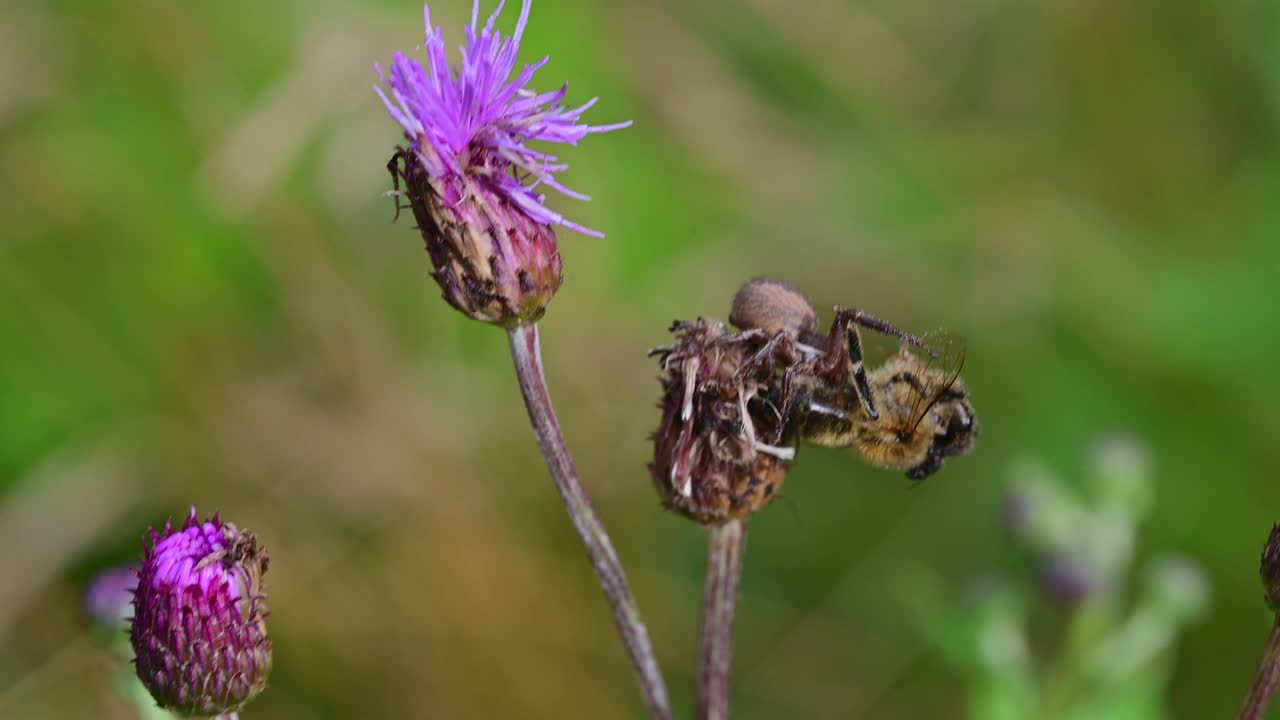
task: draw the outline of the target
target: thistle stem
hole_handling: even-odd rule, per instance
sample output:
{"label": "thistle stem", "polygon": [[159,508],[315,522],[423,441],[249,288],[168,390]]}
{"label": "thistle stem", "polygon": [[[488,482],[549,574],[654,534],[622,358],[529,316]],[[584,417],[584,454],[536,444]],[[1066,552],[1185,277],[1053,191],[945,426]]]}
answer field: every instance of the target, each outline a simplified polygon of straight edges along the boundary
{"label": "thistle stem", "polygon": [[709,527],[709,550],[705,584],[704,605],[698,672],[698,708],[697,717],[701,720],[726,720],[729,716],[729,694],[732,652],[732,638],[739,584],[746,541],[746,520],[736,519],[723,524]]}
{"label": "thistle stem", "polygon": [[637,605],[612,544],[586,494],[558,423],[547,387],[541,360],[538,330],[535,323],[510,328],[508,337],[518,379],[532,426],[551,474],[613,612],[615,621],[630,658],[651,716],[656,720],[671,720],[672,714],[665,684]]}
{"label": "thistle stem", "polygon": [[1260,720],[1265,714],[1280,683],[1280,614],[1277,614],[1268,642],[1251,686],[1236,716],[1236,720]]}

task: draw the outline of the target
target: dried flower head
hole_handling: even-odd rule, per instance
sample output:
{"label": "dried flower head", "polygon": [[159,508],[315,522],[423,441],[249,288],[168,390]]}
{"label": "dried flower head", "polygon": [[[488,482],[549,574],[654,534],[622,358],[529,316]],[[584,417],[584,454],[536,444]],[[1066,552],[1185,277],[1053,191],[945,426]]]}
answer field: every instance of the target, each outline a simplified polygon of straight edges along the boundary
{"label": "dried flower head", "polygon": [[1275,612],[1280,613],[1280,525],[1274,524],[1262,553],[1260,565],[1260,575],[1264,589],[1264,598],[1268,606]]}
{"label": "dried flower head", "polygon": [[730,334],[722,323],[700,318],[697,322],[677,322],[671,327],[677,344],[653,351],[662,367],[662,419],[654,437],[654,459],[649,471],[665,507],[708,525],[748,515],[773,502],[784,479],[795,448],[770,446],[760,439],[776,436],[781,419],[766,398],[773,385],[775,372],[771,364],[752,361],[768,340],[759,330]]}
{"label": "dried flower head", "polygon": [[554,155],[527,147],[529,141],[575,144],[588,134],[623,128],[630,122],[596,127],[579,122],[582,114],[595,103],[595,98],[574,109],[561,106],[568,86],[541,95],[527,88],[535,72],[548,62],[546,57],[512,76],[532,0],[524,0],[513,36],[505,38],[494,27],[502,2],[483,27],[479,27],[479,0],[475,0],[459,68],[449,67],[442,31],[431,24],[429,8],[425,8],[427,67],[397,52],[388,75],[377,69],[387,90],[374,86],[393,118],[402,126],[409,146],[398,148],[389,165],[398,197],[406,197],[422,234],[446,301],[472,318],[507,326],[536,321],[562,282],[561,262],[553,226],[558,224],[588,235],[601,235],[572,222],[546,207],[540,185],[580,200],[590,199],[559,184],[554,175],[568,167]]}
{"label": "dried flower head", "polygon": [[161,707],[185,715],[207,716],[236,712],[264,689],[271,665],[271,645],[266,635],[266,609],[262,578],[268,566],[268,556],[253,535],[221,521],[217,515],[201,524],[193,508],[182,529],[175,532],[167,522],[163,533],[151,532],[151,546],[147,549],[138,580],[131,634],[138,676]]}

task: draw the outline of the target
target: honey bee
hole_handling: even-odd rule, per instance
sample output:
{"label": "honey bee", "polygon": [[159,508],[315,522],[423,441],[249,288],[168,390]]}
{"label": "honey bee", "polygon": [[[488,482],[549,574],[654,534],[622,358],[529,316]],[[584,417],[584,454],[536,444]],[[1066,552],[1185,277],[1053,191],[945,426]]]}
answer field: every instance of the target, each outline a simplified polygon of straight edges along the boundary
{"label": "honey bee", "polygon": [[[768,398],[783,421],[777,442],[790,443],[801,441],[829,447],[851,447],[865,460],[874,466],[905,471],[908,478],[919,481],[940,470],[945,458],[965,454],[974,447],[980,426],[960,374],[965,346],[961,339],[941,332],[922,339],[857,309],[839,309],[827,335],[819,334],[817,313],[801,292],[781,281],[766,278],[749,281],[736,294],[729,320],[745,332],[759,332],[768,337],[752,363],[783,363],[780,387]],[[864,366],[860,326],[901,339],[902,349],[869,373]]]}

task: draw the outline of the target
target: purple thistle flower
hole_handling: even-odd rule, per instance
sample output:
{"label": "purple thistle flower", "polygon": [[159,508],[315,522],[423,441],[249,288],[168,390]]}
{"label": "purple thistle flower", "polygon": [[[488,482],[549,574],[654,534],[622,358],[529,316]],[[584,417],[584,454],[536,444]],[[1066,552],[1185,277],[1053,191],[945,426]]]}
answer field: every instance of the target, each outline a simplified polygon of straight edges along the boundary
{"label": "purple thistle flower", "polygon": [[[508,326],[537,320],[561,282],[561,264],[552,225],[560,225],[585,234],[602,236],[546,208],[542,185],[577,199],[590,199],[559,184],[554,175],[568,167],[556,155],[529,148],[528,141],[575,144],[588,134],[626,128],[631,122],[602,126],[590,126],[579,120],[597,99],[572,109],[562,105],[568,86],[541,95],[527,88],[535,73],[549,61],[546,57],[513,75],[521,38],[527,22],[532,0],[524,0],[513,36],[504,38],[494,27],[503,2],[479,29],[479,0],[475,0],[458,68],[449,67],[442,31],[431,24],[429,7],[424,7],[427,67],[397,51],[388,74],[375,64],[384,87],[374,87],[410,144],[397,150],[389,165],[398,195],[407,197],[424,238],[446,300],[471,317]],[[405,180],[406,191],[399,193],[400,181]]]}
{"label": "purple thistle flower", "polygon": [[265,628],[266,605],[261,579],[268,566],[268,555],[252,535],[214,517],[201,524],[193,508],[181,531],[174,531],[168,522],[162,534],[151,530],[151,547],[146,551],[137,586],[130,634],[139,678],[162,708],[188,715],[208,716],[236,712],[264,689],[271,665],[271,646]]}

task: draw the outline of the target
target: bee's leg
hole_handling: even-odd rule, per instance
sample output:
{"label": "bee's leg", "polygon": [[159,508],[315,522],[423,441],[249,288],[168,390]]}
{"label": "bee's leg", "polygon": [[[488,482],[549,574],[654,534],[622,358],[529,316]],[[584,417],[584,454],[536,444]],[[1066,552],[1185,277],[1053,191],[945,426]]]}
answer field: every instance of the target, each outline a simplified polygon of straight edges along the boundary
{"label": "bee's leg", "polygon": [[850,368],[858,398],[863,409],[871,420],[878,420],[878,412],[875,407],[865,369],[860,335],[856,318],[845,314],[860,312],[840,310],[832,326],[828,339],[826,352],[820,360],[823,372],[837,381],[844,381],[845,365],[846,360]]}
{"label": "bee's leg", "polygon": [[860,334],[857,326],[851,323],[848,326],[851,332],[848,332],[847,343],[849,358],[852,368],[852,374],[859,398],[871,421],[878,419],[878,413],[875,407],[865,368],[862,350]]}

